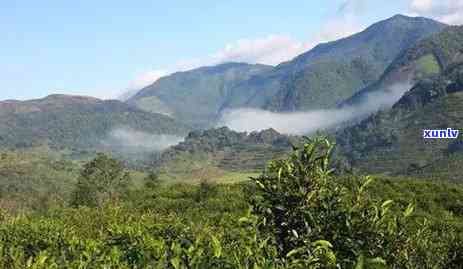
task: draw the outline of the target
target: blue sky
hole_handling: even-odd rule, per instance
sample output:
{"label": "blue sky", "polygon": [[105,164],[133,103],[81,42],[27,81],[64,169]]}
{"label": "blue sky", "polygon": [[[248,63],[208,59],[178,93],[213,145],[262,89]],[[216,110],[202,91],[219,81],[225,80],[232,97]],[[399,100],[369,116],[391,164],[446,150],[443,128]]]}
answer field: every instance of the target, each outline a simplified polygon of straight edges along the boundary
{"label": "blue sky", "polygon": [[[452,14],[463,9],[461,0],[440,0],[437,4],[431,0],[408,0],[375,1],[367,0],[293,1],[187,1],[131,1],[101,0],[97,1],[83,0],[70,1],[54,0],[16,0],[0,2],[0,31],[3,36],[0,46],[0,99],[20,99],[39,98],[51,93],[83,94],[105,98],[117,97],[120,92],[141,87],[151,82],[161,75],[180,70],[227,61],[240,61],[273,64],[289,59],[318,43],[342,37],[360,30],[372,23],[398,13],[429,16],[451,21],[462,13]],[[442,13],[442,4],[447,2],[448,13]],[[454,11],[456,1],[461,9]]]}

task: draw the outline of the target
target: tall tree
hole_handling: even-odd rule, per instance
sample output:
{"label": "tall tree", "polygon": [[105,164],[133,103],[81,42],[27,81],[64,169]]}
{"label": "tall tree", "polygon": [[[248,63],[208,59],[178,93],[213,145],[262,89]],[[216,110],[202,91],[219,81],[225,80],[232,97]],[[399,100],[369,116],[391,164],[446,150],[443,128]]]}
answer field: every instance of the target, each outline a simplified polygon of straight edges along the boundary
{"label": "tall tree", "polygon": [[71,204],[74,206],[80,206],[82,205],[95,207],[96,206],[100,206],[106,201],[116,199],[125,188],[126,190],[130,177],[128,173],[120,162],[104,154],[99,153],[96,158],[84,165],[84,167],[80,174],[76,187],[72,196]]}

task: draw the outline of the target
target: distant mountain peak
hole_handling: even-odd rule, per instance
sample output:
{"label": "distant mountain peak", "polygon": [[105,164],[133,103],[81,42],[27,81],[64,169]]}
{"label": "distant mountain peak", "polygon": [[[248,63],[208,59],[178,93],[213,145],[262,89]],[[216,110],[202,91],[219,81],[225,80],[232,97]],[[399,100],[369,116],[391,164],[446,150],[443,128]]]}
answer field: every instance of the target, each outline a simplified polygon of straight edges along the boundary
{"label": "distant mountain peak", "polygon": [[41,98],[32,99],[26,100],[18,100],[12,99],[4,100],[0,100],[0,104],[18,104],[41,103],[46,102],[59,103],[64,103],[62,102],[71,103],[94,103],[103,102],[103,100],[94,97],[88,96],[75,95],[63,94],[51,94]]}
{"label": "distant mountain peak", "polygon": [[446,24],[435,20],[430,18],[419,16],[409,16],[401,14],[397,14],[391,17],[380,21],[372,25],[371,27],[378,25],[396,23],[421,23],[419,22],[425,23],[429,23],[438,24],[442,25],[447,26]]}
{"label": "distant mountain peak", "polygon": [[418,19],[422,19],[433,20],[428,18],[417,16],[412,16],[401,14],[397,14],[384,20],[381,21],[383,22],[392,21],[405,20],[410,21]]}
{"label": "distant mountain peak", "polygon": [[379,22],[396,21],[401,21],[399,20],[405,21],[403,20],[408,21],[425,20],[430,21],[437,22],[441,24],[445,24],[443,23],[430,18],[419,16],[413,16],[401,14],[397,14],[384,20]]}

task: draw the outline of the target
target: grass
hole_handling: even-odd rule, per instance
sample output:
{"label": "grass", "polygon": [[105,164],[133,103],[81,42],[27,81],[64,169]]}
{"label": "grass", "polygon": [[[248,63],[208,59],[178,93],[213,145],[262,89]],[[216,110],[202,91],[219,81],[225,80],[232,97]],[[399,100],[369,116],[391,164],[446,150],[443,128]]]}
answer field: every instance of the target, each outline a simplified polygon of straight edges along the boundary
{"label": "grass", "polygon": [[237,183],[249,180],[250,177],[254,177],[259,175],[259,173],[253,172],[238,172],[222,170],[215,167],[206,167],[200,170],[193,171],[189,174],[184,173],[178,174],[169,174],[161,173],[159,177],[161,181],[171,184],[180,183],[184,183],[197,184],[203,181],[218,183],[228,184]]}
{"label": "grass", "polygon": [[438,62],[436,58],[433,54],[430,54],[423,56],[417,60],[416,65],[416,77],[419,79],[426,76],[434,74],[439,74],[441,70],[441,69]]}

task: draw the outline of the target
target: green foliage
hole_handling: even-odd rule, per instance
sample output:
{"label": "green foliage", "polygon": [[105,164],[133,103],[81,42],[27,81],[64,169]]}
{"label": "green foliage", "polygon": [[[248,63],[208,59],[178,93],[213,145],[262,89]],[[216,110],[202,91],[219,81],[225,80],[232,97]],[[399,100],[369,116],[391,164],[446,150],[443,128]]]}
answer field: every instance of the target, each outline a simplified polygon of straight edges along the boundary
{"label": "green foliage", "polygon": [[195,195],[195,200],[198,202],[208,199],[216,195],[217,195],[217,186],[213,183],[207,180],[202,179],[199,185],[199,187]]}
{"label": "green foliage", "polygon": [[153,134],[164,134],[183,135],[187,133],[188,128],[169,117],[164,115],[145,112],[134,108],[124,103],[114,100],[105,101],[88,97],[57,95],[52,95],[42,99],[17,102],[0,102],[0,148],[30,148],[36,146],[46,145],[55,150],[69,149],[83,154],[87,151],[93,154],[96,150],[112,150],[120,148],[113,145],[107,145],[101,141],[108,141],[111,131],[122,127],[127,129],[141,131]]}
{"label": "green foliage", "polygon": [[418,73],[414,76],[418,79],[420,79],[424,77],[428,77],[431,75],[439,74],[441,70],[440,71],[440,66],[436,58],[432,53],[428,55],[423,56],[417,60],[416,65],[416,73]]}
{"label": "green foliage", "polygon": [[[375,262],[401,268],[421,268],[423,260],[429,258],[429,254],[420,257],[421,253],[415,253],[420,241],[426,241],[429,235],[419,230],[410,229],[410,217],[414,210],[414,206],[410,204],[402,213],[396,213],[391,210],[392,200],[376,203],[368,195],[366,189],[373,179],[367,177],[363,180],[352,178],[349,183],[349,189],[336,182],[332,174],[330,157],[333,146],[328,140],[316,138],[297,150],[286,160],[275,161],[270,164],[267,173],[254,180],[258,187],[257,195],[254,200],[254,212],[259,218],[259,229],[264,233],[272,233],[280,257],[296,259],[301,266],[317,266],[321,268],[352,267],[365,268],[360,265]],[[430,262],[439,267],[441,261],[436,259]]]}
{"label": "green foliage", "polygon": [[177,119],[195,127],[210,128],[215,124],[221,111],[225,108],[231,109],[242,107],[262,107],[275,111],[302,110],[332,107],[378,78],[399,53],[412,46],[419,40],[441,30],[445,25],[427,19],[397,16],[373,25],[364,31],[350,37],[318,46],[281,65],[275,67],[237,63],[228,63],[210,67],[204,67],[185,72],[177,73],[163,78],[144,89],[128,102],[144,110],[160,113],[167,113]]}
{"label": "green foliage", "polygon": [[272,129],[249,133],[233,131],[226,127],[221,128],[190,132],[183,142],[168,149],[161,154],[153,156],[153,162],[155,167],[161,167],[159,173],[179,175],[183,173],[189,178],[196,176],[201,178],[204,173],[216,171],[216,177],[221,172],[253,172],[262,170],[269,160],[283,157],[286,153],[290,151],[292,144],[296,144],[301,140],[298,137],[281,134]]}
{"label": "green foliage", "polygon": [[458,78],[463,68],[463,64],[456,64],[444,70],[442,74],[419,82],[409,91],[389,110],[379,112],[357,124],[338,132],[336,138],[339,148],[355,167],[364,172],[371,173],[406,174],[429,178],[434,177],[460,181],[462,173],[460,167],[462,162],[461,151],[458,146],[461,142],[461,136],[455,141],[451,139],[441,139],[433,141],[427,141],[422,138],[423,129],[444,129],[451,128],[456,129],[462,126],[463,118],[461,113],[463,101],[463,88],[459,85]]}
{"label": "green foliage", "polygon": [[345,59],[333,60],[323,62],[319,62],[285,79],[282,83],[281,88],[265,107],[269,109],[276,109],[286,111],[297,111],[311,109],[311,110],[335,107],[340,102],[350,97],[358,91],[378,79],[380,74],[384,69],[384,67],[379,67],[369,61],[375,61],[359,57],[346,62]]}
{"label": "green foliage", "polygon": [[124,190],[125,195],[119,196],[118,184],[125,174],[119,163],[104,155],[100,155],[82,168],[79,182],[93,182],[96,191],[112,191],[119,199],[93,207],[68,208],[62,205],[27,214],[14,214],[0,210],[0,268],[260,268],[458,268],[461,263],[463,220],[457,201],[463,201],[463,187],[457,185],[382,178],[375,180],[333,174],[331,156],[333,144],[323,139],[313,139],[297,149],[286,159],[273,161],[262,175],[251,181],[234,184],[217,184],[205,181],[201,184],[158,184],[155,174],[147,177],[145,182],[155,182],[154,187],[149,184]]}
{"label": "green foliage", "polygon": [[157,189],[161,183],[159,177],[160,176],[156,173],[150,173],[145,179],[144,186],[145,188],[152,189]]}
{"label": "green foliage", "polygon": [[333,107],[380,78],[386,69],[402,51],[414,46],[420,40],[442,30],[445,26],[432,20],[412,18],[398,15],[386,20],[376,23],[365,30],[355,35],[336,41],[318,45],[313,49],[282,65],[276,67],[274,71],[263,78],[262,86],[256,88],[254,80],[243,84],[240,88],[250,94],[252,98],[245,104],[253,104],[252,100],[258,104],[264,92],[270,96],[264,102],[266,108],[270,110],[285,111],[309,110]]}
{"label": "green foliage", "polygon": [[120,162],[107,156],[107,155],[100,153],[95,159],[84,165],[83,169],[77,182],[76,188],[73,193],[71,204],[74,206],[101,206],[104,202],[116,199],[127,187],[129,180],[129,175]]}
{"label": "green foliage", "polygon": [[4,151],[0,152],[0,208],[11,213],[17,213],[21,211],[41,211],[55,205],[62,205],[68,199],[76,180],[79,170],[79,164],[73,161],[63,160],[58,156],[54,156],[43,150],[38,149],[33,151]]}
{"label": "green foliage", "polygon": [[214,126],[217,119],[223,106],[227,101],[233,88],[240,83],[256,75],[272,68],[269,66],[257,64],[233,63],[225,63],[215,66],[207,67],[203,67],[183,72],[176,73],[162,78],[151,85],[143,89],[131,99],[128,102],[146,111],[170,115],[181,122],[185,123],[196,128],[210,128]]}

